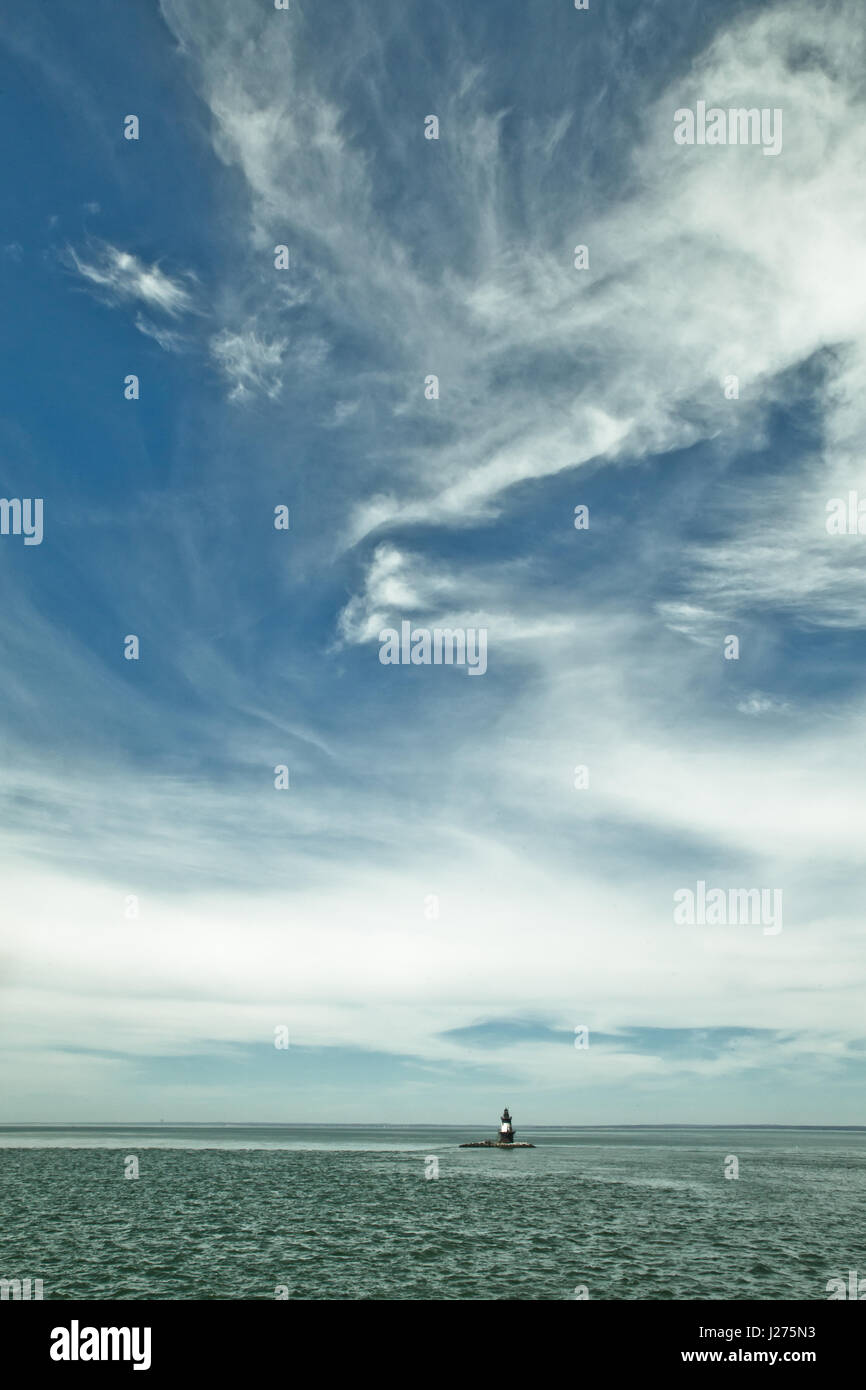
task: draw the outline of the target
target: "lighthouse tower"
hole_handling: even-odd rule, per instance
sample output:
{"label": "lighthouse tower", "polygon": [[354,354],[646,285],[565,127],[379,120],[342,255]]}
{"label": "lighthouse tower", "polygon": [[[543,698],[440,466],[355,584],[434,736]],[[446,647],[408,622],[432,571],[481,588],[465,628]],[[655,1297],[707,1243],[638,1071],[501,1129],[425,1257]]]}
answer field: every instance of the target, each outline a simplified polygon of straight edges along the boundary
{"label": "lighthouse tower", "polygon": [[499,1142],[507,1144],[514,1142],[514,1131],[511,1117],[507,1106],[503,1112],[500,1123],[499,1132]]}

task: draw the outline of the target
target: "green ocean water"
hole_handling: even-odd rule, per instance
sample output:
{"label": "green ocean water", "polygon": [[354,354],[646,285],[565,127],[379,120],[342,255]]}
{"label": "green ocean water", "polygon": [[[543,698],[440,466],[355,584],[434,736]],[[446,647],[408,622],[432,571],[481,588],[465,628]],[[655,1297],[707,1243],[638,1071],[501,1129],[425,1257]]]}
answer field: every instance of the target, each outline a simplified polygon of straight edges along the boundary
{"label": "green ocean water", "polygon": [[[856,1269],[866,1279],[866,1129],[521,1129],[518,1137],[536,1143],[533,1150],[461,1150],[461,1140],[488,1136],[470,1127],[172,1126],[0,1129],[0,1278],[42,1278],[45,1299],[271,1300],[282,1287],[293,1300],[570,1300],[583,1285],[590,1299],[825,1300],[827,1281]],[[124,1178],[127,1155],[139,1158],[139,1178]],[[737,1180],[723,1177],[729,1154],[740,1162]]]}

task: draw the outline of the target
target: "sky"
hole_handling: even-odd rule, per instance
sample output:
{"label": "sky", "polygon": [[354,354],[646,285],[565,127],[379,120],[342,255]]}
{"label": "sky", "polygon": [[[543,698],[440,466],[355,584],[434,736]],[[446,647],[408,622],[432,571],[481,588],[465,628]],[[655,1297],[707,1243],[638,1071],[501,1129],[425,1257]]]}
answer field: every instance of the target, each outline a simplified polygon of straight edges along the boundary
{"label": "sky", "polygon": [[[271,1121],[494,1124],[504,1103],[523,1124],[864,1123],[865,536],[828,531],[828,503],[866,489],[865,37],[858,3],[702,4],[681,0],[536,0],[330,0],[161,0],[55,2],[8,11],[0,26],[0,101],[7,136],[1,250],[0,497],[43,500],[43,539],[0,533],[0,1122]],[[380,633],[402,624],[486,632],[488,669],[380,662]],[[782,112],[782,146],[677,144],[675,113],[701,103]],[[782,922],[676,922],[675,894],[698,887],[780,892]]]}

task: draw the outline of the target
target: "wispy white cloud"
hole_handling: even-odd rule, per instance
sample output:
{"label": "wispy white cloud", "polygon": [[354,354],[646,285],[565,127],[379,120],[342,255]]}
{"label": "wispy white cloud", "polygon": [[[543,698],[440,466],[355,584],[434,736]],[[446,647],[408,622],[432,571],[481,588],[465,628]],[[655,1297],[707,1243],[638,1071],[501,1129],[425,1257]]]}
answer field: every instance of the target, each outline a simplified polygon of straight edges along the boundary
{"label": "wispy white cloud", "polygon": [[500,568],[484,574],[470,565],[456,567],[400,549],[386,542],[376,547],[365,576],[363,593],[354,596],[340,613],[338,624],[341,638],[348,643],[361,644],[374,641],[383,627],[393,626],[405,618],[451,628],[486,627],[501,644],[539,640],[553,641],[573,632],[576,624],[573,615],[541,610],[531,599],[520,600],[513,590],[514,606],[504,611],[499,607],[506,589]]}
{"label": "wispy white cloud", "polygon": [[156,263],[149,265],[130,252],[124,251],[107,242],[93,247],[86,258],[69,246],[67,251],[72,264],[85,281],[94,286],[110,301],[141,300],[151,309],[157,309],[173,317],[192,309],[194,302],[189,283],[189,276],[172,278]]}
{"label": "wispy white cloud", "polygon": [[135,319],[135,325],[139,332],[155,340],[164,351],[171,352],[182,352],[187,344],[187,340],[183,335],[152,322],[139,313]]}
{"label": "wispy white cloud", "polygon": [[210,340],[210,353],[230,383],[229,399],[241,402],[253,394],[263,394],[273,400],[279,395],[282,387],[281,369],[288,344],[286,340],[265,341],[252,329],[237,331],[224,329]]}
{"label": "wispy white cloud", "polygon": [[[859,253],[866,225],[852,174],[863,158],[863,123],[851,116],[858,99],[859,38],[852,39],[849,8],[826,22],[806,3],[738,17],[675,83],[647,104],[627,192],[602,210],[583,208],[578,179],[550,200],[541,171],[568,139],[573,114],[564,96],[562,112],[538,124],[528,115],[520,137],[533,154],[518,191],[504,142],[505,112],[488,109],[484,70],[467,65],[443,95],[437,165],[447,188],[456,264],[444,271],[408,255],[402,232],[384,212],[371,163],[338,100],[342,67],[321,53],[309,64],[299,33],[271,30],[266,44],[250,43],[251,11],[206,19],[185,0],[164,0],[163,11],[182,42],[216,120],[216,151],[243,172],[250,192],[251,242],[263,256],[277,226],[316,245],[318,306],[334,323],[375,343],[395,344],[402,362],[416,364],[414,380],[390,378],[392,407],[404,430],[398,458],[390,459],[390,436],[370,443],[371,462],[388,482],[356,501],[345,532],[349,544],[392,524],[460,525],[495,512],[515,484],[552,475],[591,460],[630,461],[729,433],[755,440],[777,375],[829,344],[861,339],[866,293]],[[751,148],[683,149],[672,142],[673,110],[711,92],[750,103],[756,86],[785,110],[785,149],[778,160],[755,159]],[[796,586],[795,551],[772,541],[763,569]],[[354,36],[358,64],[380,62],[380,37],[368,31]],[[572,244],[590,245],[590,272],[572,268]],[[728,569],[720,546],[695,587]],[[441,399],[424,400],[423,379],[430,371],[440,376]],[[745,516],[735,519],[742,551],[757,539]],[[733,373],[741,379],[740,400],[725,400],[721,383]],[[820,561],[834,585],[842,556],[827,552]],[[526,206],[517,249],[513,213],[517,192]],[[405,148],[403,162],[431,157],[418,130],[419,149]],[[850,402],[865,378],[859,366],[845,387]],[[820,59],[803,61],[804,33]],[[833,414],[843,406],[829,391],[824,403]],[[781,505],[792,516],[797,500],[790,495]],[[411,430],[424,442],[406,443]]]}
{"label": "wispy white cloud", "polygon": [[329,428],[339,428],[345,425],[356,416],[361,404],[360,400],[350,400],[338,401],[334,407],[331,417],[323,423]]}
{"label": "wispy white cloud", "polygon": [[791,703],[763,693],[756,690],[737,703],[738,712],[752,716],[759,716],[767,714],[785,713],[791,710]]}

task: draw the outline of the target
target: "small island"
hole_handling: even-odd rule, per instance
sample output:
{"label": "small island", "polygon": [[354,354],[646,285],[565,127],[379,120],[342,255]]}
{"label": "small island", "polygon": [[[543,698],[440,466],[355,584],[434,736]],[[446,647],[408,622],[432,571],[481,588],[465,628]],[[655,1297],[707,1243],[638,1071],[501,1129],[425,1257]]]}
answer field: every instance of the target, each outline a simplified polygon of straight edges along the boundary
{"label": "small island", "polygon": [[501,1148],[512,1149],[535,1148],[534,1144],[526,1142],[516,1143],[514,1137],[515,1133],[511,1116],[507,1106],[501,1116],[498,1138],[494,1140],[475,1141],[464,1143],[459,1146],[465,1148]]}

